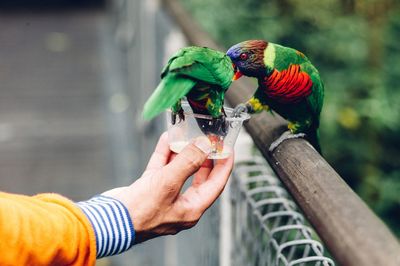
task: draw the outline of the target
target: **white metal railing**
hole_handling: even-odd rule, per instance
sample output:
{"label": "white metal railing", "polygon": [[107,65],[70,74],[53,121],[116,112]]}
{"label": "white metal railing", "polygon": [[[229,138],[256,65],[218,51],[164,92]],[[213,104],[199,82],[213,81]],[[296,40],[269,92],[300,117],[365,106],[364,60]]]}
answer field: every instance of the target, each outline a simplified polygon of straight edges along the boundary
{"label": "white metal railing", "polygon": [[264,159],[260,156],[256,156],[250,160],[238,162],[233,172],[230,194],[232,209],[232,230],[233,240],[231,265],[286,265],[312,265],[331,266],[335,265],[333,261],[325,255],[323,246],[307,223],[290,196]]}

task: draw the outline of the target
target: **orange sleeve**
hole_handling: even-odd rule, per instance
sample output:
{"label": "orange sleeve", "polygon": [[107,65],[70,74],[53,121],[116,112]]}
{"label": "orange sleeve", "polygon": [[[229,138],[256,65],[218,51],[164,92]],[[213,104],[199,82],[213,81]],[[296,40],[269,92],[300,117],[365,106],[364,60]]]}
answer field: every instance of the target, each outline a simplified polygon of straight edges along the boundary
{"label": "orange sleeve", "polygon": [[90,223],[83,212],[71,201],[57,194],[41,194],[32,197],[5,193],[0,192],[0,265],[94,265],[96,258],[96,241],[94,232]]}

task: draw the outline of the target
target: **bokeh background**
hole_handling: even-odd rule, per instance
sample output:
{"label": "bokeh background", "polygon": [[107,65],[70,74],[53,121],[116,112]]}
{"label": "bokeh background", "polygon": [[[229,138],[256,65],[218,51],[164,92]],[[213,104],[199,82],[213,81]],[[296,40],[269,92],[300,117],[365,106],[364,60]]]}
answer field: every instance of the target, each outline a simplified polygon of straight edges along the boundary
{"label": "bokeh background", "polygon": [[400,238],[400,44],[400,2],[393,0],[328,0],[324,1],[312,0],[308,1],[294,0],[181,0],[182,4],[187,8],[208,33],[226,47],[247,39],[263,39],[295,48],[305,53],[318,69],[325,83],[326,94],[322,116],[320,135],[324,156],[345,180],[390,227]]}

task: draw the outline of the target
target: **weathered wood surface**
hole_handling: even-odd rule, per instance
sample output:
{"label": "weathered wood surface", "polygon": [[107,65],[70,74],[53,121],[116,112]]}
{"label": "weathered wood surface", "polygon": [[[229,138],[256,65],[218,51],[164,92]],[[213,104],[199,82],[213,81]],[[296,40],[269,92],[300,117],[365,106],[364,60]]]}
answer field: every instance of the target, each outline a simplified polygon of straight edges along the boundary
{"label": "weathered wood surface", "polygon": [[[400,246],[398,241],[385,225],[342,179],[335,171],[313,148],[308,142],[302,139],[289,140],[282,143],[272,154],[268,150],[269,145],[285,130],[286,123],[282,118],[265,113],[254,116],[245,126],[257,146],[286,186],[318,233],[339,265],[364,266],[400,266]],[[165,6],[180,27],[190,43],[200,46],[205,46],[217,49],[224,50],[220,47],[203,31],[199,27],[176,0],[163,0]],[[231,87],[227,95],[227,99],[232,106],[236,105],[247,100],[253,92],[252,85],[247,82],[240,80]]]}

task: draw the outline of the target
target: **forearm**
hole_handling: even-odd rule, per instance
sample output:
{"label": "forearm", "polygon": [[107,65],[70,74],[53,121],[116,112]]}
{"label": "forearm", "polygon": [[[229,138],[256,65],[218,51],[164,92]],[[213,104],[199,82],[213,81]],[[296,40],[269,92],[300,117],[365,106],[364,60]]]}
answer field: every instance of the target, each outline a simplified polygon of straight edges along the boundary
{"label": "forearm", "polygon": [[53,194],[42,194],[32,197],[4,193],[0,193],[0,265],[93,265],[97,258],[118,254],[128,249],[133,245],[135,238],[135,233],[129,213],[123,204],[116,200],[105,196],[98,196],[86,201],[80,202],[76,204],[59,195]]}
{"label": "forearm", "polygon": [[96,257],[96,238],[91,224],[84,214],[74,203],[59,195],[53,194],[42,194],[32,197],[4,193],[0,193],[0,265],[94,265]]}

